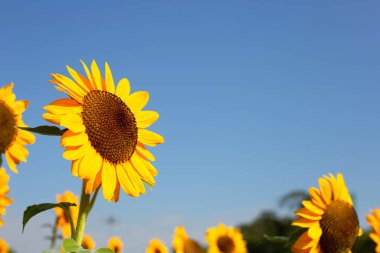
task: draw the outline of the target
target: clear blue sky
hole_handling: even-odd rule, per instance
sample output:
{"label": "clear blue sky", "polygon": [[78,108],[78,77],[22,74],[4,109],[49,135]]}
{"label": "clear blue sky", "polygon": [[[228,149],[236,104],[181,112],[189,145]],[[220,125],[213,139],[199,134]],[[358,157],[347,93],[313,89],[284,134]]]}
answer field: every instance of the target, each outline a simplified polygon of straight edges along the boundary
{"label": "clear blue sky", "polygon": [[[360,220],[366,228],[364,216],[372,208],[380,207],[379,183],[380,175],[380,28],[379,2],[366,0],[324,1],[220,0],[216,1],[150,0],[106,1],[4,1],[0,3],[0,86],[14,82],[17,99],[30,99],[30,105],[24,116],[25,122],[32,126],[47,124],[42,120],[43,107],[62,95],[47,82],[51,72],[66,74],[65,64],[81,71],[79,60],[109,62],[115,79],[129,78],[133,90],[149,90],[151,98],[147,108],[159,111],[161,118],[151,129],[163,135],[167,142],[151,151],[157,156],[157,186],[145,196],[135,200],[123,194],[117,205],[100,198],[91,214],[86,232],[94,236],[99,246],[104,245],[109,236],[116,234],[125,242],[126,252],[143,252],[150,237],[159,237],[170,247],[174,226],[181,224],[187,228],[189,235],[203,242],[206,229],[221,222],[234,225],[252,220],[263,209],[276,209],[279,197],[291,190],[317,186],[317,178],[328,172],[343,172],[350,191],[355,193]],[[30,147],[28,163],[19,166],[19,175],[11,174],[11,195],[15,201],[4,218],[5,224],[0,233],[19,252],[39,252],[49,244],[42,239],[49,231],[40,225],[54,220],[53,212],[43,214],[31,221],[22,236],[21,231],[22,211],[30,204],[55,201],[55,195],[69,189],[79,194],[81,182],[71,175],[68,162],[62,158],[58,138],[38,136],[36,144]],[[113,227],[105,226],[105,219],[111,215],[119,222]]]}

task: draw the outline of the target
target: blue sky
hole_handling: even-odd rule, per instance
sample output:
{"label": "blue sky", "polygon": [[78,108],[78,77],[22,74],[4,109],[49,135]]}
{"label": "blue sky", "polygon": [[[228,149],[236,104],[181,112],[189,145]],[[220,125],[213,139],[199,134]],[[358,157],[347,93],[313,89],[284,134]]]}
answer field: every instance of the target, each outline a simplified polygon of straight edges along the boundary
{"label": "blue sky", "polygon": [[[143,252],[150,237],[159,237],[170,247],[174,226],[182,224],[187,228],[189,235],[203,242],[206,229],[221,222],[234,225],[250,221],[263,209],[277,209],[278,198],[291,190],[317,186],[317,179],[324,174],[342,172],[349,188],[356,196],[357,208],[362,224],[366,227],[364,216],[372,208],[380,207],[380,196],[377,191],[380,177],[380,99],[380,30],[379,1],[269,1],[239,0],[233,1],[130,0],[124,1],[9,1],[0,3],[0,87],[14,81],[17,98],[31,100],[23,121],[32,126],[47,124],[42,120],[43,106],[63,96],[48,83],[50,73],[67,74],[65,64],[81,71],[80,58],[88,63],[94,58],[101,66],[106,61],[110,64],[115,79],[129,78],[133,90],[148,90],[151,96],[147,108],[158,111],[161,117],[151,129],[165,136],[165,143],[151,150],[156,155],[159,174],[156,178],[157,186],[145,196],[135,200],[123,194],[117,205],[100,198],[90,216],[86,232],[94,236],[99,246],[104,245],[110,236],[117,235],[123,239],[127,252]],[[53,212],[43,214],[31,221],[22,236],[21,231],[22,211],[30,204],[55,201],[55,195],[69,189],[79,194],[81,182],[70,174],[70,164],[62,158],[58,137],[37,136],[37,143],[30,147],[28,163],[19,166],[19,175],[11,174],[11,195],[15,201],[4,218],[5,224],[0,233],[19,252],[39,252],[49,244],[42,239],[49,232],[40,225],[54,220]],[[105,219],[113,215],[119,223],[111,227],[105,224]]]}

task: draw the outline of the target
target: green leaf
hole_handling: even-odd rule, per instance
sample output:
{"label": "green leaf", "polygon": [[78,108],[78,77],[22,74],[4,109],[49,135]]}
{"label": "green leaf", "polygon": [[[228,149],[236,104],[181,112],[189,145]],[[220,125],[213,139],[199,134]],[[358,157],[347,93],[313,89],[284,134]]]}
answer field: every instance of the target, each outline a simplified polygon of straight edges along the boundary
{"label": "green leaf", "polygon": [[30,219],[39,213],[53,208],[58,207],[62,208],[69,217],[67,218],[71,219],[69,209],[70,206],[76,206],[76,204],[67,202],[63,202],[59,203],[43,203],[35,205],[28,206],[24,212],[23,216],[23,220],[22,225],[23,223],[23,230],[24,232],[25,226]]}
{"label": "green leaf", "polygon": [[287,244],[286,242],[285,247],[290,248],[302,234],[306,231],[307,231],[307,228],[300,228],[298,229],[291,234],[289,238]]}
{"label": "green leaf", "polygon": [[97,249],[94,253],[114,253],[114,251],[108,248],[101,248]]}
{"label": "green leaf", "polygon": [[274,243],[286,244],[288,242],[289,238],[285,236],[271,236],[264,234],[264,238]]}
{"label": "green leaf", "polygon": [[0,168],[2,165],[2,154],[0,154]]}
{"label": "green leaf", "polygon": [[64,239],[63,242],[63,248],[65,251],[66,252],[78,252],[83,249],[80,245],[76,244],[78,243],[72,239],[67,238],[69,239]]}
{"label": "green leaf", "polygon": [[62,136],[62,134],[68,129],[61,129],[55,126],[40,126],[32,128],[26,127],[19,127],[17,128],[31,132],[37,133],[42,135],[57,136]]}

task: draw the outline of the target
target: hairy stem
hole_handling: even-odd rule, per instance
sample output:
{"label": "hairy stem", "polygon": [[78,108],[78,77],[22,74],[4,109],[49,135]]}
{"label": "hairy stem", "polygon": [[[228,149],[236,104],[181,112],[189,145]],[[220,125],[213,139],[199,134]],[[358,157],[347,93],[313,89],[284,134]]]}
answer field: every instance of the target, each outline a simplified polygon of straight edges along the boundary
{"label": "hairy stem", "polygon": [[90,194],[86,194],[85,191],[85,183],[83,179],[81,198],[80,202],[79,211],[76,229],[74,235],[72,239],[76,241],[78,245],[81,245],[87,217],[88,215],[88,209],[90,202]]}

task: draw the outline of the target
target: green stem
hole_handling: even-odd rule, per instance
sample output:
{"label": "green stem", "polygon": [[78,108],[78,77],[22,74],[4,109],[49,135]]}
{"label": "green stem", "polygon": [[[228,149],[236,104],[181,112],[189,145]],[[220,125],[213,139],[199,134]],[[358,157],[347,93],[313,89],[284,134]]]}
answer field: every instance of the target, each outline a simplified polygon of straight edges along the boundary
{"label": "green stem", "polygon": [[83,179],[81,198],[80,202],[79,211],[76,229],[74,235],[72,239],[76,241],[78,245],[81,245],[84,231],[88,212],[87,210],[90,202],[90,194],[86,194],[85,191],[85,184]]}
{"label": "green stem", "polygon": [[100,185],[95,191],[95,192],[91,200],[87,209],[87,213],[88,215],[91,210],[94,204],[100,188]]}
{"label": "green stem", "polygon": [[53,226],[52,233],[51,244],[50,248],[50,252],[54,252],[55,245],[56,243],[57,233],[57,229],[58,217],[57,217]]}

